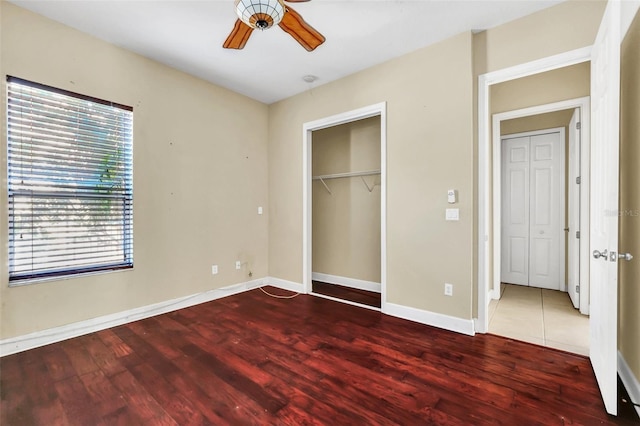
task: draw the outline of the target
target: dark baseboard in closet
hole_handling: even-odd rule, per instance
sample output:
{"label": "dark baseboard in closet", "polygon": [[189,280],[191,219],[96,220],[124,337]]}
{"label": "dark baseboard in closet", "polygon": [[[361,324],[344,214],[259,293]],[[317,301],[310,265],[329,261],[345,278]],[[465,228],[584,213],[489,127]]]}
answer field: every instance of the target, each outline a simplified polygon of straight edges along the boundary
{"label": "dark baseboard in closet", "polygon": [[331,284],[318,281],[312,281],[312,289],[314,293],[316,293],[366,305],[379,308],[381,307],[381,294],[375,292],[352,288],[340,285]]}

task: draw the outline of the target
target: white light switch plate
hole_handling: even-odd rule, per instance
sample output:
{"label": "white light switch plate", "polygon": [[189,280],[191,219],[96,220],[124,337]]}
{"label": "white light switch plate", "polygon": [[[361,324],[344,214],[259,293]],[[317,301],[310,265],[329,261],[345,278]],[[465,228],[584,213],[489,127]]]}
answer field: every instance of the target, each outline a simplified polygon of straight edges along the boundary
{"label": "white light switch plate", "polygon": [[459,209],[455,208],[453,209],[446,209],[446,220],[449,221],[458,221],[459,219]]}

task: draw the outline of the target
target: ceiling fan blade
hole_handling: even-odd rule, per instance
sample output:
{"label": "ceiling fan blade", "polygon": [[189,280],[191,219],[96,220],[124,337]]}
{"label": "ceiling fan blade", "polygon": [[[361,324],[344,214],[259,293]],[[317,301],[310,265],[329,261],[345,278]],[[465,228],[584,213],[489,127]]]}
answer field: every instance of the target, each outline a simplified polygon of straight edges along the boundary
{"label": "ceiling fan blade", "polygon": [[311,26],[296,12],[288,6],[286,6],[286,10],[282,20],[279,25],[284,31],[288,33],[308,51],[312,51],[325,41],[325,37]]}
{"label": "ceiling fan blade", "polygon": [[222,47],[229,49],[243,49],[247,42],[254,28],[252,28],[242,22],[241,20],[237,19],[233,29],[225,41]]}

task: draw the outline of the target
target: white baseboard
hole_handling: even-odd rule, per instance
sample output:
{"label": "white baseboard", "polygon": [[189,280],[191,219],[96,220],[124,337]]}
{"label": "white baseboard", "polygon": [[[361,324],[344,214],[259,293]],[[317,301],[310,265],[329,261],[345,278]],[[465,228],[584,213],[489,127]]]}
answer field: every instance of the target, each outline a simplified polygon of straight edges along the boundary
{"label": "white baseboard", "polygon": [[383,313],[393,316],[424,324],[472,336],[475,335],[474,324],[472,319],[467,320],[442,314],[432,312],[386,302]]}
{"label": "white baseboard", "polygon": [[312,280],[317,281],[344,286],[352,288],[381,293],[381,285],[380,283],[351,278],[332,275],[323,273],[313,272],[312,275]]}
{"label": "white baseboard", "polygon": [[490,292],[490,296],[489,301],[489,303],[491,299],[495,300],[499,300],[500,298],[500,289],[492,289]]}
{"label": "white baseboard", "polygon": [[207,302],[257,288],[266,284],[268,277],[254,280],[179,298],[95,318],[7,339],[0,340],[0,357],[16,353],[65,340],[98,331],[169,312]]}
{"label": "white baseboard", "polygon": [[292,291],[298,293],[304,293],[304,286],[300,283],[295,282],[282,279],[274,277],[266,277],[264,285],[268,285],[282,289]]}
{"label": "white baseboard", "polygon": [[[618,350],[618,373],[629,395],[632,402],[636,404],[640,404],[640,382],[631,369],[624,358],[621,352]],[[636,406],[635,405],[635,409],[640,417],[640,407]]]}
{"label": "white baseboard", "polygon": [[[304,293],[304,286],[300,283],[290,281],[274,277],[266,277],[258,279],[175,299],[70,324],[7,339],[0,340],[0,357],[28,350],[113,327],[207,302],[233,295],[267,285],[299,293]],[[467,320],[395,304],[386,303],[384,313],[390,315],[464,334],[474,335],[473,320]],[[636,389],[639,389],[636,382]]]}

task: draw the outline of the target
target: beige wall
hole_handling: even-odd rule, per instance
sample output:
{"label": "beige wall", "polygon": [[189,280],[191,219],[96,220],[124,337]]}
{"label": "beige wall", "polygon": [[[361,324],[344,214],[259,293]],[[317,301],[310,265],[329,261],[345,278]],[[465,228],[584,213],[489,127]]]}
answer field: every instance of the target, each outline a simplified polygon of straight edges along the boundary
{"label": "beige wall", "polygon": [[[331,189],[330,194],[321,182],[315,179],[312,186],[312,263],[314,272],[380,283],[380,236],[381,204],[380,175],[372,176],[344,178],[326,180],[325,184]],[[376,170],[380,169],[380,116],[366,119],[313,132],[312,141],[312,172],[314,176],[341,173]],[[362,179],[373,189],[370,193]]]}
{"label": "beige wall", "polygon": [[[476,261],[476,159],[475,136],[477,132],[474,81],[479,74],[591,45],[594,40],[605,3],[570,1],[477,35],[463,34],[272,105],[269,110],[269,176],[270,216],[269,231],[270,275],[297,282],[302,280],[302,175],[300,130],[305,122],[383,101],[388,104],[387,253],[387,289],[389,302],[463,318],[470,319],[475,311],[477,266]],[[446,192],[450,187],[459,191],[461,221],[445,222]],[[454,297],[443,297],[443,282],[454,283]]]}
{"label": "beige wall", "polygon": [[540,114],[532,116],[502,121],[500,127],[501,135],[506,135],[524,132],[548,129],[553,128],[564,127],[567,134],[568,132],[568,125],[575,110],[571,109],[569,110],[557,111],[548,113]]}
{"label": "beige wall", "polygon": [[555,6],[491,29],[487,30],[484,43],[487,51],[477,53],[477,63],[486,66],[485,70],[478,68],[478,73],[490,72],[591,45],[595,38],[606,4],[606,0],[570,0]]}
{"label": "beige wall", "polygon": [[630,262],[620,261],[619,269],[619,349],[638,380],[640,380],[640,165],[640,13],[637,13],[630,29],[621,46],[622,71],[621,76],[621,129],[620,170],[620,214],[619,245],[620,251],[632,253],[636,258]]}
{"label": "beige wall", "polygon": [[[257,278],[267,275],[267,216],[257,216],[257,206],[267,206],[267,106],[141,57],[19,8],[4,1],[0,3],[1,19],[0,73],[2,77],[0,173],[3,178],[0,193],[0,258],[1,338],[6,338],[192,294],[248,280],[248,270]],[[7,272],[6,118],[5,74],[132,106],[134,111],[134,270],[9,288]],[[236,258],[248,263],[242,271],[236,272],[234,265]],[[212,277],[210,266],[216,262],[221,272]]]}
{"label": "beige wall", "polygon": [[[473,242],[473,164],[471,34],[465,33],[433,46],[425,48],[270,106],[269,141],[270,243],[270,275],[302,283],[302,146],[299,132],[306,122],[383,101],[387,101],[387,239],[387,289],[389,302],[471,319]],[[461,220],[457,222],[445,222],[446,195],[449,188],[458,189]],[[444,282],[454,283],[454,297],[444,297],[443,291]]]}
{"label": "beige wall", "polygon": [[[268,275],[297,282],[302,280],[302,158],[301,127],[306,122],[386,100],[387,104],[388,171],[387,188],[387,301],[470,320],[475,310],[476,252],[476,165],[475,81],[478,74],[590,45],[594,40],[604,3],[570,1],[475,36],[467,32],[267,107],[261,104],[147,60],[2,2],[1,72],[134,106],[135,128],[135,271],[6,289],[6,263],[2,271],[2,338],[123,310],[246,280],[249,268],[258,277]],[[446,190],[458,189],[461,221],[445,222]],[[231,269],[236,258],[248,262],[248,269],[238,273]],[[454,297],[443,296],[443,282],[454,283]],[[212,262],[221,265],[221,273],[214,277],[209,274]],[[267,215],[256,216],[256,206],[268,204]],[[6,260],[6,236],[2,235],[0,254]],[[6,208],[1,208],[0,227],[6,229]],[[6,206],[6,181],[0,201]],[[5,149],[0,173],[6,174]]]}
{"label": "beige wall", "polygon": [[571,99],[589,96],[590,90],[590,61],[579,64],[497,84],[490,86],[490,106],[491,114],[509,111]]}

